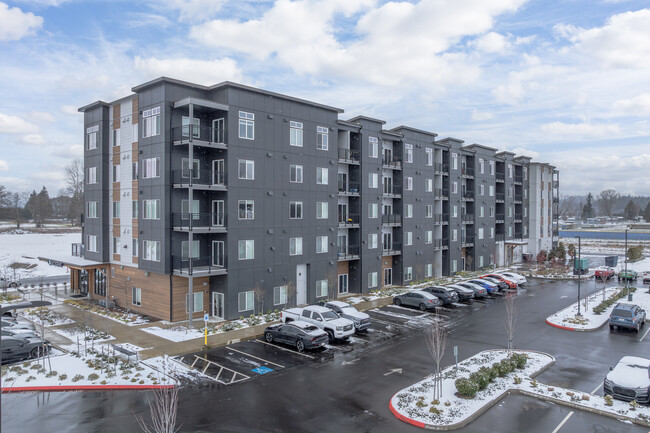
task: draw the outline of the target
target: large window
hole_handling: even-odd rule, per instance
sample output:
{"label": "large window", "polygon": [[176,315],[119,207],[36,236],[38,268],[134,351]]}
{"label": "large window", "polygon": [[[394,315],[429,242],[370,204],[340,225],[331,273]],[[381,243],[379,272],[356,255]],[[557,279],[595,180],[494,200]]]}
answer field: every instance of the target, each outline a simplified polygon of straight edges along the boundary
{"label": "large window", "polygon": [[254,306],[254,291],[250,290],[251,291],[240,292],[238,295],[238,311],[240,312],[253,310]]}
{"label": "large window", "polygon": [[120,180],[120,168],[119,164],[113,166],[113,182],[119,182]]}
{"label": "large window", "polygon": [[118,201],[113,201],[112,212],[112,217],[115,218],[120,218],[120,202]]}
{"label": "large window", "polygon": [[378,139],[375,137],[369,137],[369,157],[374,158],[378,158]]}
{"label": "large window", "polygon": [[88,202],[87,218],[97,218],[97,202]]}
{"label": "large window", "polygon": [[282,305],[287,303],[287,286],[280,286],[278,287],[274,287],[273,292],[273,300],[274,306],[277,305]]}
{"label": "large window", "polygon": [[425,267],[425,278],[431,278],[433,275],[433,265],[431,264],[426,264]]}
{"label": "large window", "polygon": [[411,233],[410,231],[405,233],[405,246],[411,246],[412,244],[412,231]]}
{"label": "large window", "polygon": [[433,179],[429,178],[427,178],[425,182],[425,191],[428,192],[433,192]]}
{"label": "large window", "polygon": [[433,205],[425,205],[425,218],[432,218],[433,216]]}
{"label": "large window", "polygon": [[195,179],[200,178],[200,162],[197,158],[192,160],[192,165],[190,168],[190,162],[189,158],[182,158],[182,169],[181,174],[183,178],[189,178],[190,176]]}
{"label": "large window", "polygon": [[302,255],[303,252],[302,237],[293,237],[295,238],[290,238],[290,255]]}
{"label": "large window", "polygon": [[406,267],[405,269],[404,276],[404,280],[407,281],[411,281],[413,277],[412,268],[413,267]]}
{"label": "large window", "polygon": [[132,180],[137,180],[138,178],[138,163],[137,161],[133,163],[132,164]]}
{"label": "large window", "polygon": [[247,260],[254,259],[254,240],[239,240],[238,245],[238,256],[239,260]]}
{"label": "large window", "polygon": [[378,204],[376,203],[369,203],[368,214],[368,218],[378,218]]}
{"label": "large window", "polygon": [[425,149],[426,157],[426,165],[428,166],[432,166],[433,164],[433,149],[431,148],[427,148]]}
{"label": "large window", "polygon": [[190,208],[190,201],[184,198],[181,202],[181,211],[183,219],[190,219],[190,215],[192,219],[198,220],[200,215],[199,212],[199,206],[200,200],[192,200],[191,209]]}
{"label": "large window", "polygon": [[293,183],[302,183],[303,181],[303,166],[301,165],[292,165],[294,164],[290,165],[290,182]]}
{"label": "large window", "polygon": [[328,251],[328,237],[326,236],[317,236],[316,239],[316,253],[327,253]]}
{"label": "large window", "polygon": [[324,279],[326,280],[320,280],[316,281],[316,297],[324,297],[328,295],[328,280]]}
{"label": "large window", "polygon": [[[201,292],[195,292],[197,293],[193,293],[193,305],[192,312],[202,312],[203,310],[203,293]],[[186,313],[190,314],[189,313],[189,307],[190,299],[189,294],[186,294]]]}
{"label": "large window", "polygon": [[372,272],[368,274],[368,287],[371,288],[377,287],[378,283],[378,273],[376,272]]}
{"label": "large window", "polygon": [[452,169],[457,170],[458,168],[458,154],[454,153],[451,154],[452,160]]}
{"label": "large window", "polygon": [[97,148],[97,137],[99,129],[99,125],[94,125],[94,126],[87,128],[87,150],[92,150]]}
{"label": "large window", "polygon": [[239,200],[238,205],[238,213],[239,219],[247,219],[251,220],[254,219],[254,200]]}
{"label": "large window", "polygon": [[294,146],[303,147],[303,124],[300,122],[290,121],[290,145]]}
{"label": "large window", "polygon": [[141,306],[141,288],[136,287],[132,287],[132,304],[137,306]]}
{"label": "large window", "polygon": [[155,108],[148,110],[143,111],[143,137],[147,137],[156,136],[160,134],[160,107],[155,107]]}
{"label": "large window", "polygon": [[239,179],[252,180],[254,179],[254,161],[250,160],[245,160],[239,159],[239,171],[238,175]]}
{"label": "large window", "polygon": [[378,173],[369,173],[369,188],[378,188]]}
{"label": "large window", "polygon": [[198,258],[200,253],[200,242],[197,240],[193,240],[192,242],[188,241],[182,241],[182,257],[184,260],[192,258]]}
{"label": "large window", "polygon": [[143,259],[146,260],[160,262],[161,251],[160,242],[156,241],[144,240],[143,243]]}
{"label": "large window", "polygon": [[97,236],[95,235],[88,235],[86,249],[91,252],[97,252]]}
{"label": "large window", "polygon": [[432,244],[433,240],[433,231],[429,230],[428,230],[424,233],[426,233],[425,243],[428,244]]}
{"label": "large window", "polygon": [[317,202],[316,205],[316,218],[319,219],[327,219],[328,217],[328,202]]}
{"label": "large window", "polygon": [[[190,133],[190,118],[187,116],[182,116],[182,137],[189,137]],[[192,118],[192,123],[191,121],[192,129],[192,137],[197,139],[200,135],[200,119],[196,118]]]}
{"label": "large window", "polygon": [[303,205],[304,204],[300,201],[290,201],[290,213],[289,218],[292,219],[302,219],[303,215],[302,209]]}
{"label": "large window", "polygon": [[160,200],[156,199],[152,199],[150,200],[143,200],[142,211],[143,215],[142,216],[143,219],[160,219]]}
{"label": "large window", "polygon": [[478,233],[478,239],[483,239],[484,237],[484,228],[478,228],[477,235]]}
{"label": "large window", "polygon": [[483,158],[479,158],[479,172],[480,174],[484,174],[485,169],[485,165],[484,162],[485,162]]}
{"label": "large window", "polygon": [[411,177],[405,177],[405,189],[410,191],[413,190],[413,178]]}
{"label": "large window", "polygon": [[405,144],[405,148],[404,152],[405,160],[406,163],[412,163],[413,161],[413,145],[411,144]]}
{"label": "large window", "polygon": [[254,138],[254,114],[242,111],[239,111],[239,138],[251,140],[255,139]]}
{"label": "large window", "polygon": [[407,204],[405,208],[405,218],[412,218],[413,214],[413,205],[411,204]]}
{"label": "large window", "polygon": [[323,150],[327,151],[328,149],[328,128],[319,126],[317,126],[317,149],[319,150]]}
{"label": "large window", "polygon": [[138,257],[138,240],[139,239],[135,238],[133,239],[132,240],[132,256],[134,257]]}
{"label": "large window", "polygon": [[138,203],[140,203],[136,200],[132,201],[132,219],[137,219],[138,217]]}
{"label": "large window", "polygon": [[148,158],[143,160],[143,179],[152,178],[156,178],[160,176],[160,158]]}
{"label": "large window", "polygon": [[378,234],[374,233],[372,233],[368,235],[368,249],[376,249],[378,246]]}
{"label": "large window", "polygon": [[317,167],[317,176],[316,183],[322,185],[327,185],[328,183],[328,170],[327,168]]}
{"label": "large window", "polygon": [[96,172],[97,172],[96,167],[89,167],[87,170],[87,176],[86,174],[87,183],[90,184],[95,184],[97,183],[97,179]]}

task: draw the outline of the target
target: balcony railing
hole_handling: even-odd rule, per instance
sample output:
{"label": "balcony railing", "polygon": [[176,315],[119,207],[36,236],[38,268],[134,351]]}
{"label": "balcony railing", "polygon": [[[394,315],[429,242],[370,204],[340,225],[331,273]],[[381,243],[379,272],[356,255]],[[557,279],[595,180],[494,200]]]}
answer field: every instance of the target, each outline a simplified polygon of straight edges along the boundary
{"label": "balcony railing", "polygon": [[434,249],[438,250],[443,248],[443,240],[441,239],[435,239],[433,242]]}
{"label": "balcony railing", "polygon": [[345,185],[340,182],[338,186],[339,194],[344,195],[359,195],[359,182],[348,182],[348,183],[349,184]]}
{"label": "balcony railing", "polygon": [[520,231],[515,231],[514,234],[514,238],[517,239],[522,239],[522,232]]}
{"label": "balcony railing", "polygon": [[552,182],[552,186],[554,189],[558,189],[559,187],[559,181],[554,181]]}
{"label": "balcony railing", "polygon": [[474,192],[474,191],[467,190],[463,192],[463,199],[469,200],[473,200],[475,195]]}
{"label": "balcony railing", "polygon": [[338,148],[338,158],[339,162],[352,163],[359,163],[360,159],[360,152],[354,150],[343,148]]}
{"label": "balcony railing", "polygon": [[443,215],[441,214],[437,214],[435,215],[434,216],[434,224],[442,224],[443,222]]}
{"label": "balcony railing", "polygon": [[344,246],[339,248],[337,255],[337,259],[340,261],[354,260],[359,259],[359,246],[355,245],[348,245],[347,248]]}
{"label": "balcony railing", "polygon": [[522,220],[522,214],[518,213],[515,213],[515,217],[514,218],[515,222],[521,222]]}
{"label": "balcony railing", "polygon": [[434,171],[437,173],[448,173],[449,171],[449,165],[445,163],[437,162],[434,165]]}
{"label": "balcony railing", "polygon": [[472,167],[462,167],[461,170],[461,175],[471,177],[473,177],[475,173],[475,169]]}
{"label": "balcony railing", "polygon": [[180,170],[172,170],[172,183],[176,185],[202,187],[207,187],[226,188],[226,175],[225,171],[217,170],[187,169]]}
{"label": "balcony railing", "polygon": [[515,173],[514,180],[515,183],[523,183],[523,176],[524,175]]}
{"label": "balcony railing", "polygon": [[495,236],[495,241],[497,242],[501,242],[505,241],[505,233],[496,233]]}
{"label": "balcony railing", "polygon": [[383,187],[383,195],[386,196],[398,196],[402,194],[402,187],[399,185],[388,185],[384,184]]}
{"label": "balcony railing", "polygon": [[473,245],[474,243],[474,236],[470,236],[468,235],[463,238],[461,238],[461,243],[463,246],[468,245]]}
{"label": "balcony railing", "polygon": [[498,201],[505,201],[505,193],[496,193],[495,196],[495,200]]}
{"label": "balcony railing", "polygon": [[382,244],[382,254],[385,255],[390,255],[401,254],[401,244],[399,243],[393,242],[389,244]]}
{"label": "balcony railing", "polygon": [[468,223],[473,224],[474,222],[474,214],[466,214],[462,215],[462,222],[464,223]]}
{"label": "balcony railing", "polygon": [[207,231],[221,231],[225,230],[226,220],[226,214],[223,212],[217,212],[213,213],[172,213],[172,225],[175,230],[188,231],[196,230]]}
{"label": "balcony railing", "polygon": [[84,257],[84,244],[80,243],[72,243],[71,246],[71,255],[77,257]]}
{"label": "balcony railing", "polygon": [[182,126],[172,128],[172,141],[176,144],[184,144],[190,141],[196,141],[198,145],[209,144],[207,145],[226,149],[225,132],[222,127],[214,128],[206,126],[184,125]]}
{"label": "balcony railing", "polygon": [[203,256],[195,258],[190,258],[179,256],[172,256],[172,267],[176,275],[219,275],[226,274],[227,270],[224,257],[220,256]]}
{"label": "balcony railing", "polygon": [[495,177],[497,182],[505,182],[505,170],[502,171],[497,168],[496,171],[496,177]]}
{"label": "balcony railing", "polygon": [[505,214],[501,213],[497,213],[495,216],[495,220],[503,222],[505,219]]}
{"label": "balcony railing", "polygon": [[434,193],[434,197],[437,199],[447,199],[449,196],[449,190],[444,188],[435,188]]}
{"label": "balcony railing", "polygon": [[350,213],[345,216],[340,215],[338,219],[338,223],[340,227],[349,226],[354,226],[359,225],[360,221],[360,218],[359,214],[354,214]]}
{"label": "balcony railing", "polygon": [[520,203],[521,203],[523,199],[523,195],[521,194],[515,194],[514,199],[515,203],[519,202]]}
{"label": "balcony railing", "polygon": [[383,158],[382,161],[382,167],[392,169],[401,169],[401,160],[398,159],[393,157],[394,158]]}
{"label": "balcony railing", "polygon": [[400,225],[402,220],[402,216],[398,214],[385,214],[387,215],[382,215],[382,224],[387,225]]}

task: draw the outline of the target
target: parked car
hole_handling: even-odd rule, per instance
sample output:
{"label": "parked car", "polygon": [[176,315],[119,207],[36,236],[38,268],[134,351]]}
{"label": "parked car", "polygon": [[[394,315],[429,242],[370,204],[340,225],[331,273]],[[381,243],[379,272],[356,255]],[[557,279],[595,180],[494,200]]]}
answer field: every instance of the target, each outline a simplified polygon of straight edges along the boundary
{"label": "parked car", "polygon": [[301,320],[314,325],[328,333],[330,341],[337,339],[347,339],[355,332],[354,327],[354,323],[350,320],[340,317],[333,311],[328,308],[321,306],[309,306],[302,308],[292,308],[281,311],[281,320],[285,323]]}
{"label": "parked car", "polygon": [[506,290],[510,288],[509,284],[501,280],[496,279],[496,278],[487,277],[483,277],[477,280],[478,281],[485,281],[492,284],[496,285],[498,290]]}
{"label": "parked car", "polygon": [[458,286],[463,288],[468,289],[474,292],[474,298],[484,298],[489,294],[487,287],[480,284],[471,283],[468,281],[464,281],[461,283],[457,283],[453,286]]}
{"label": "parked car", "polygon": [[447,285],[446,287],[455,291],[458,295],[460,301],[466,301],[475,298],[475,293],[473,289],[472,289],[457,285]]}
{"label": "parked car", "polygon": [[624,356],[617,364],[607,375],[604,381],[604,394],[625,401],[630,401],[634,400],[638,403],[649,403],[650,387],[650,360],[645,358],[630,356]]}
{"label": "parked car", "polygon": [[609,325],[610,331],[616,327],[633,329],[637,332],[639,332],[640,328],[645,324],[646,316],[645,310],[634,304],[617,303],[611,313],[609,320]]}
{"label": "parked car", "polygon": [[517,288],[517,284],[516,282],[501,275],[497,274],[488,274],[480,277],[481,278],[485,278],[487,277],[496,279],[503,282],[507,283],[510,289],[515,289]]}
{"label": "parked car", "polygon": [[615,276],[615,271],[613,268],[606,266],[602,266],[595,269],[595,279],[599,279],[603,281],[606,281]]}
{"label": "parked car", "polygon": [[341,301],[329,301],[324,304],[325,307],[330,309],[337,313],[340,316],[352,321],[357,332],[358,331],[365,331],[371,326],[370,317],[367,313],[360,312],[353,306]]}
{"label": "parked car", "polygon": [[302,351],[306,349],[315,349],[321,347],[326,344],[329,340],[328,334],[316,326],[303,321],[296,320],[289,323],[283,323],[270,325],[265,329],[264,336],[265,340],[269,343],[276,342],[285,344],[296,347],[298,351]]}
{"label": "parked car", "polygon": [[645,271],[642,276],[643,280],[643,284],[650,284],[650,271]]}
{"label": "parked car", "polygon": [[424,311],[429,309],[433,309],[442,305],[442,301],[437,297],[427,292],[421,291],[413,291],[398,295],[393,298],[393,303],[398,306],[403,305],[416,307]]}
{"label": "parked car", "polygon": [[2,330],[12,330],[10,331],[24,330],[33,332],[36,330],[32,324],[19,322],[14,319],[8,318],[3,317],[1,321],[1,326]]}
{"label": "parked car", "polygon": [[618,281],[636,281],[638,277],[638,275],[636,271],[630,270],[625,271],[624,269],[617,274]]}
{"label": "parked car", "polygon": [[9,330],[9,328],[3,328],[1,332],[2,332],[2,337],[7,337],[30,338],[40,338],[38,334],[35,330],[23,329],[19,329]]}
{"label": "parked car", "polygon": [[430,286],[421,290],[432,294],[440,299],[443,305],[448,305],[459,301],[459,295],[452,289],[440,286]]}
{"label": "parked car", "polygon": [[527,281],[526,277],[520,274],[512,272],[501,272],[500,275],[506,278],[515,282],[519,286],[525,286],[527,282]]}
{"label": "parked car", "polygon": [[488,294],[491,293],[495,292],[499,290],[499,286],[497,284],[487,280],[483,279],[474,279],[466,281],[466,283],[472,284],[477,286],[485,288]]}
{"label": "parked car", "polygon": [[0,344],[0,347],[2,362],[18,361],[30,358],[37,358],[42,355],[47,353],[51,348],[49,341],[38,338],[34,339],[29,339],[13,337],[3,337]]}

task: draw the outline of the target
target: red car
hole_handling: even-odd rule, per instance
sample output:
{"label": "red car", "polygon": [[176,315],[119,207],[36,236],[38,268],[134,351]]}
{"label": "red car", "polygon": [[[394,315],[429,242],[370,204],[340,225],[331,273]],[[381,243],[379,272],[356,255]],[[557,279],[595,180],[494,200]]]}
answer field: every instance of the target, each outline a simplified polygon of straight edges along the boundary
{"label": "red car", "polygon": [[598,268],[595,271],[595,277],[596,279],[600,279],[603,281],[609,280],[611,278],[615,276],[615,271],[612,267],[603,266]]}
{"label": "red car", "polygon": [[480,277],[481,278],[490,277],[506,283],[510,289],[516,289],[517,287],[517,283],[511,280],[507,279],[500,275],[496,274],[487,274]]}

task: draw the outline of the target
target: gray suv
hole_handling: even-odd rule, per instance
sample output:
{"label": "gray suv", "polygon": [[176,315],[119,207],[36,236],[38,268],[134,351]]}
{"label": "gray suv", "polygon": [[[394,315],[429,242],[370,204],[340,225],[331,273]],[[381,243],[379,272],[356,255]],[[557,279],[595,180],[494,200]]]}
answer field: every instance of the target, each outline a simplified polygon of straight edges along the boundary
{"label": "gray suv", "polygon": [[637,333],[646,321],[646,312],[637,305],[633,304],[620,303],[615,306],[610,315],[609,324],[610,332],[614,327],[634,329]]}
{"label": "gray suv", "polygon": [[431,286],[421,290],[432,294],[437,297],[442,301],[443,305],[448,305],[459,301],[459,297],[457,293],[452,289],[444,287],[438,286]]}
{"label": "gray suv", "polygon": [[442,304],[439,298],[427,292],[421,291],[412,291],[394,297],[393,302],[396,306],[404,305],[416,307],[424,311],[428,309],[434,309]]}

